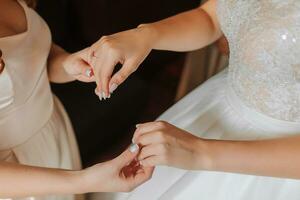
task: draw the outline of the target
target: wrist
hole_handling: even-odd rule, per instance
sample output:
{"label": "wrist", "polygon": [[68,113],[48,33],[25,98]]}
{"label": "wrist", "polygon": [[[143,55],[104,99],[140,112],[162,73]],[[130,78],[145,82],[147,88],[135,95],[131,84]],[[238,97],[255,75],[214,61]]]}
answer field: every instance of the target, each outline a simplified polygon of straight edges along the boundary
{"label": "wrist", "polygon": [[68,73],[67,67],[70,66],[70,60],[69,62],[71,55],[72,57],[72,54],[65,52],[60,55],[60,60],[61,66],[63,70],[63,73],[66,78],[66,79],[68,82],[76,80],[73,76]]}
{"label": "wrist", "polygon": [[142,37],[144,37],[146,41],[147,47],[148,45],[151,49],[155,49],[156,45],[158,42],[159,35],[158,31],[155,26],[154,24],[141,24],[137,27],[137,31],[142,34]]}
{"label": "wrist", "polygon": [[213,159],[210,148],[211,148],[211,141],[206,139],[198,138],[195,144],[196,160],[195,164],[195,168],[198,170],[207,170],[209,171],[213,169],[214,164]]}
{"label": "wrist", "polygon": [[67,172],[68,176],[68,181],[70,184],[70,194],[81,194],[89,192],[87,188],[86,189],[84,170],[81,170],[77,171],[69,171]]}

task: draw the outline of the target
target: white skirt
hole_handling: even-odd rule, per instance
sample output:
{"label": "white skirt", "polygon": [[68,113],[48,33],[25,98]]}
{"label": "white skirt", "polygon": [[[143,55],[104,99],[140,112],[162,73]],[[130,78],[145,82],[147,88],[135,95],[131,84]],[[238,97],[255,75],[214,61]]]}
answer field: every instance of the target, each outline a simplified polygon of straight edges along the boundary
{"label": "white skirt", "polygon": [[[172,107],[161,116],[158,120],[165,120],[202,138],[242,140],[269,138],[299,134],[300,132],[300,124],[278,120],[266,116],[249,109],[245,106],[228,86],[226,69],[200,86]],[[300,181],[296,180],[265,177],[218,172],[196,171],[190,171],[178,169],[170,167],[161,166],[156,168],[152,179],[129,194],[98,194],[93,196],[93,199],[110,200],[119,200],[123,199],[134,200],[206,200],[252,200],[256,199],[263,200],[293,200],[300,199]]]}

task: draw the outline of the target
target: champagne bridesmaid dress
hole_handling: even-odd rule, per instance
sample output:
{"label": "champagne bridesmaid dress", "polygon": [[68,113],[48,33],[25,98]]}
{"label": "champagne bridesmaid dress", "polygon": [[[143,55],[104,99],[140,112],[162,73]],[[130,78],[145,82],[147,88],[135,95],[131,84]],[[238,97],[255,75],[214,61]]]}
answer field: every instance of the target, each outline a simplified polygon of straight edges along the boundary
{"label": "champagne bridesmaid dress", "polygon": [[[11,36],[0,38],[0,46],[3,52],[3,58],[6,64],[4,71],[0,75],[0,161],[14,162],[34,166],[70,169],[80,169],[81,166],[79,154],[73,130],[67,115],[62,105],[59,101],[51,92],[49,82],[47,75],[47,60],[51,45],[51,34],[49,28],[39,15],[33,10],[27,6],[25,2],[19,1],[24,10],[27,20],[27,31],[23,33]],[[31,200],[38,199],[73,199],[73,195],[59,196],[54,195],[43,197],[27,197]]]}

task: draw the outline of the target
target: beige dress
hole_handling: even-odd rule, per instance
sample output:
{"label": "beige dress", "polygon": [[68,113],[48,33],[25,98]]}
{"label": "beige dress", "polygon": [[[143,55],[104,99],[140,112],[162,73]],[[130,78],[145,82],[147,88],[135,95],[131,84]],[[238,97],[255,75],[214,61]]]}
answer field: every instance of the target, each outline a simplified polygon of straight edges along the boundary
{"label": "beige dress", "polygon": [[[23,33],[7,37],[0,38],[0,46],[3,52],[3,58],[6,63],[6,68],[0,75],[0,161],[7,161],[20,163],[28,165],[45,167],[71,169],[80,169],[81,166],[79,154],[73,130],[67,115],[62,105],[59,101],[51,92],[47,75],[47,59],[51,45],[51,34],[47,25],[37,13],[26,5],[22,0],[20,3],[24,9],[27,20],[27,31]],[[32,199],[72,199],[74,196],[54,196],[43,197],[28,197]]]}

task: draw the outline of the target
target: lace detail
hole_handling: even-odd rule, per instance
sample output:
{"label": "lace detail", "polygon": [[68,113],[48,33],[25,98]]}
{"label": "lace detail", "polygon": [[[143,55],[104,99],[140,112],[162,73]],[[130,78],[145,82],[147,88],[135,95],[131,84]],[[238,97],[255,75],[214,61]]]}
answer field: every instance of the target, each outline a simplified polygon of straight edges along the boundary
{"label": "lace detail", "polygon": [[228,40],[230,48],[229,75],[229,83],[239,98],[249,107],[274,118],[289,121],[300,122],[300,0],[218,0],[218,13],[222,29]]}

